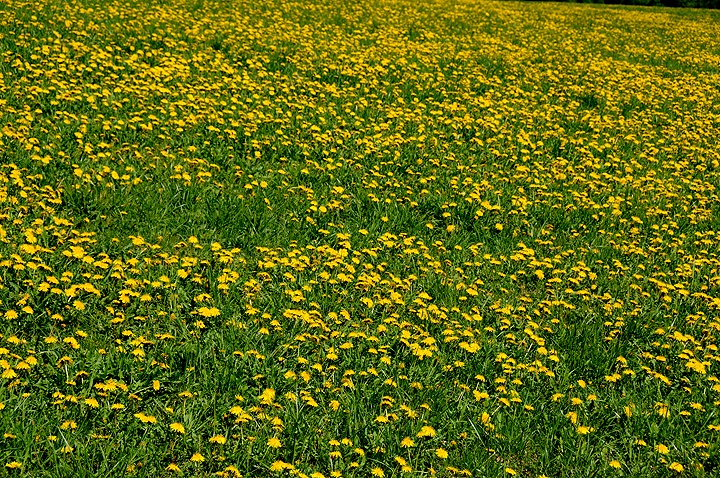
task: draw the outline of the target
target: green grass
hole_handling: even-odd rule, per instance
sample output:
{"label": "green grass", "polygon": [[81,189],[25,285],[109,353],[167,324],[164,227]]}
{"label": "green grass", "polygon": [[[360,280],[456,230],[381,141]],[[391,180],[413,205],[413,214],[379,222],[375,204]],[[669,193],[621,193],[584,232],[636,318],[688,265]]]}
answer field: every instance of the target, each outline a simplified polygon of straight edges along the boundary
{"label": "green grass", "polygon": [[720,386],[718,374],[720,201],[717,13],[695,10],[501,2],[216,2],[48,1],[40,3],[0,2],[0,466],[0,476],[514,476],[715,476],[718,467]]}

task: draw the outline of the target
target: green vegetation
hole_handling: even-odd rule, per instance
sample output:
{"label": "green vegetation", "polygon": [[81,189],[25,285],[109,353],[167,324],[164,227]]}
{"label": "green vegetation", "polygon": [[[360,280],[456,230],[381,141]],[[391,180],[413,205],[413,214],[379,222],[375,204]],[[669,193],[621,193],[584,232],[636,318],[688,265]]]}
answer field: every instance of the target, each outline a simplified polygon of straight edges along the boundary
{"label": "green vegetation", "polygon": [[2,0],[0,9],[0,475],[41,477],[124,476],[291,476],[305,477],[402,476],[716,476],[720,465],[720,256],[720,15],[712,11],[502,2],[399,1],[323,2],[256,1]]}
{"label": "green vegetation", "polygon": [[661,7],[659,6],[670,7],[695,8],[714,9],[720,9],[720,0],[551,0],[553,1],[575,3],[585,3],[606,4],[625,5],[646,6]]}

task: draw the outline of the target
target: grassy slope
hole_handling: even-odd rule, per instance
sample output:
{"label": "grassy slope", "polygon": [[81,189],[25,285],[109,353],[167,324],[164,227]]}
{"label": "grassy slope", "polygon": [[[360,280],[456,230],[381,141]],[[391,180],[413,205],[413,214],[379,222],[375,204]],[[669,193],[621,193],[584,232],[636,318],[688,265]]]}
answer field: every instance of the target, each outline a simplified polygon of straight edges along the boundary
{"label": "grassy slope", "polygon": [[4,2],[0,6],[1,218],[0,418],[2,473],[54,476],[175,475],[174,465],[190,476],[283,473],[401,476],[404,466],[421,475],[605,476],[614,473],[635,476],[712,475],[718,464],[718,256],[718,129],[720,53],[716,12],[549,4],[418,2],[317,2],[43,2]]}

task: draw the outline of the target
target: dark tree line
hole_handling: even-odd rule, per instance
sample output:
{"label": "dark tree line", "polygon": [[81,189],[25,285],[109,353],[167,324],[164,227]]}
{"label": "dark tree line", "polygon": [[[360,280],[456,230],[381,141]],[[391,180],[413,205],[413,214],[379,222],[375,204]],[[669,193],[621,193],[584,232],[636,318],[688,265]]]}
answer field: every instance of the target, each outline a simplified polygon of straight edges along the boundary
{"label": "dark tree line", "polygon": [[695,8],[720,9],[720,0],[553,0],[556,1],[574,3],[590,3],[609,4],[630,5],[653,6],[678,7]]}

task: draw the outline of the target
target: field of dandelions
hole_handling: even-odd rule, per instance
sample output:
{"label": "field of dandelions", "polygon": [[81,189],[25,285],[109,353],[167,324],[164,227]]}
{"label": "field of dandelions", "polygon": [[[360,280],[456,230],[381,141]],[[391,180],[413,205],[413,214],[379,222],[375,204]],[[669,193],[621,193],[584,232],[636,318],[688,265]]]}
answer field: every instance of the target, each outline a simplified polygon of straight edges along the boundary
{"label": "field of dandelions", "polygon": [[558,4],[439,0],[283,1],[0,0],[0,476],[56,477],[178,476],[269,477],[613,477],[716,476],[720,471],[720,18],[719,12]]}

